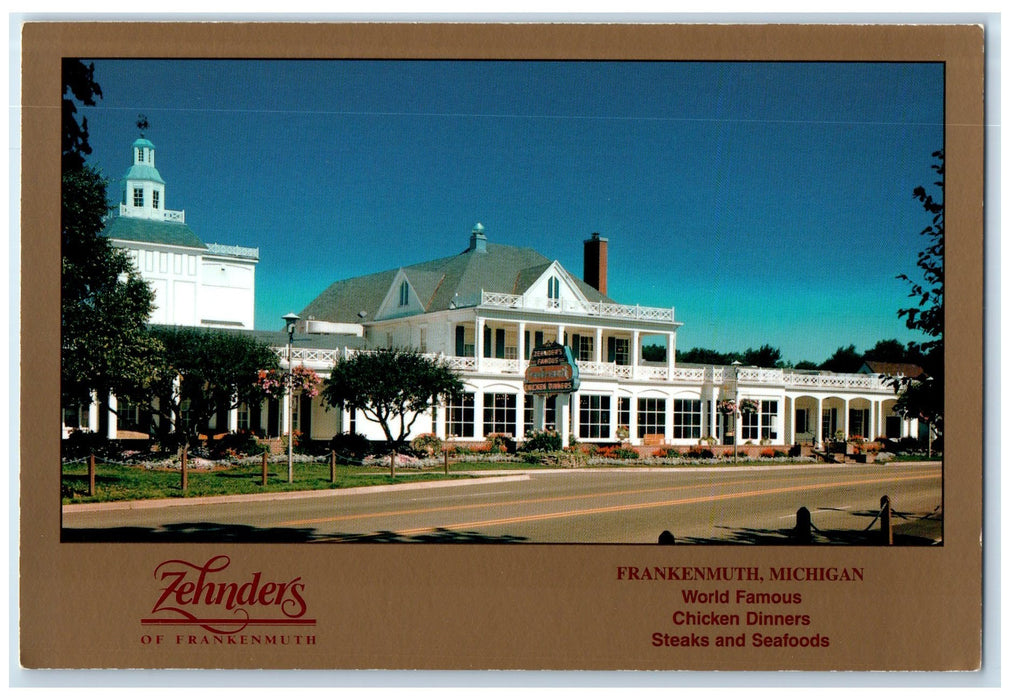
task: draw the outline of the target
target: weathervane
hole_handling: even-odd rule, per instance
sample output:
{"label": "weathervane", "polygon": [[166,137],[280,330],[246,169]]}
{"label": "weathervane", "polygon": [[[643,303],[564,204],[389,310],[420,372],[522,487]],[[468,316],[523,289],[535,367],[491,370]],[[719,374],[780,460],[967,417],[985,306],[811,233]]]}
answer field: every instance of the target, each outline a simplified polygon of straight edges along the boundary
{"label": "weathervane", "polygon": [[144,137],[144,133],[149,127],[149,123],[147,117],[143,114],[139,114],[136,124],[140,132],[141,139]]}

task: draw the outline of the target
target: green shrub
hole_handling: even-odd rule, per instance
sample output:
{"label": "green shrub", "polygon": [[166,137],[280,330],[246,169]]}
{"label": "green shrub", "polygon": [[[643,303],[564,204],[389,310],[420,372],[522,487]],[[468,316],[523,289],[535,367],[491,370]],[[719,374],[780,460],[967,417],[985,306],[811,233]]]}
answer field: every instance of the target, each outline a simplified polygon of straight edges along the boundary
{"label": "green shrub", "polygon": [[357,459],[362,459],[367,456],[372,452],[372,447],[371,442],[365,436],[355,433],[338,433],[329,441],[329,448],[335,452],[338,457]]}
{"label": "green shrub", "polygon": [[411,447],[416,453],[431,456],[442,452],[442,440],[432,433],[426,433],[418,436],[411,441]]}
{"label": "green shrub", "polygon": [[259,443],[254,434],[244,431],[229,433],[217,440],[208,441],[208,449],[212,459],[218,459],[232,457],[253,456],[262,454],[269,449],[267,445]]}

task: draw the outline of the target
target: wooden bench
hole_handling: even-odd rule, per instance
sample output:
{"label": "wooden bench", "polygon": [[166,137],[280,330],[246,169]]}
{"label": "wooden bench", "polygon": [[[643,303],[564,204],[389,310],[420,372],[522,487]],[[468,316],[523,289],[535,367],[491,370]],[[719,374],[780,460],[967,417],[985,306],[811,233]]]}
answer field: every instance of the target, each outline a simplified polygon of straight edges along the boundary
{"label": "wooden bench", "polygon": [[661,446],[665,444],[665,434],[645,434],[643,437],[643,446]]}

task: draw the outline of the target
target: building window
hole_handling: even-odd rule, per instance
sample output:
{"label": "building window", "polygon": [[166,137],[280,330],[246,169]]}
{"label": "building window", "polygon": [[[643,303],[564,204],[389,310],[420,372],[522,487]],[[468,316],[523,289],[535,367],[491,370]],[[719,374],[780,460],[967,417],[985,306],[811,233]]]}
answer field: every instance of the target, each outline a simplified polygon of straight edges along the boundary
{"label": "building window", "polygon": [[506,434],[514,436],[516,432],[516,394],[498,393],[484,393],[483,435],[495,433]]}
{"label": "building window", "polygon": [[778,418],[778,401],[762,401],[760,410],[761,412],[761,437],[764,439],[777,440],[778,436],[778,428],[777,424]]}
{"label": "building window", "polygon": [[143,188],[133,188],[133,203],[134,207],[143,207],[144,205]]}
{"label": "building window", "polygon": [[759,415],[756,411],[752,413],[743,413],[741,416],[741,439],[746,440],[756,440],[758,436]]}
{"label": "building window", "polygon": [[138,147],[137,150],[137,162],[139,163],[143,163],[144,161],[144,149]]}
{"label": "building window", "polygon": [[594,357],[594,338],[591,336],[573,336],[578,339],[577,346],[573,348],[577,361],[593,361]]}
{"label": "building window", "polygon": [[289,400],[291,403],[291,432],[297,432],[300,430],[300,399],[296,396],[290,396]]}
{"label": "building window", "polygon": [[422,354],[427,352],[427,336],[426,327],[419,327],[419,350]]}
{"label": "building window", "polygon": [[553,276],[548,279],[548,308],[560,308],[560,287],[559,280]]}
{"label": "building window", "polygon": [[250,412],[247,404],[243,403],[237,408],[237,427],[239,431],[248,431],[250,428]]}
{"label": "building window", "polygon": [[474,393],[464,393],[463,394],[449,398],[446,409],[446,436],[450,438],[465,438],[474,436]]}
{"label": "building window", "polygon": [[580,395],[579,404],[579,434],[581,438],[610,438],[610,395]]}
{"label": "building window", "polygon": [[838,428],[837,413],[837,408],[826,408],[822,410],[822,435],[824,439],[833,439]]}
{"label": "building window", "polygon": [[630,425],[631,401],[630,397],[619,397],[617,404],[618,415],[617,416],[618,427],[628,430]]}
{"label": "building window", "polygon": [[664,434],[665,428],[665,399],[651,398],[639,398],[637,410],[638,437],[642,438],[646,435]]}
{"label": "building window", "polygon": [[702,420],[701,401],[692,399],[675,399],[673,409],[673,438],[690,439],[696,439],[701,437],[701,426]]}
{"label": "building window", "polygon": [[116,411],[117,421],[117,428],[121,430],[138,431],[141,427],[140,406],[132,403],[126,399],[121,399],[118,403]]}
{"label": "building window", "polygon": [[407,306],[409,301],[409,287],[408,282],[405,280],[401,282],[399,293],[399,307]]}
{"label": "building window", "polygon": [[524,397],[524,409],[523,414],[524,434],[529,433],[534,430],[534,403],[535,399],[533,395],[527,394]]}
{"label": "building window", "polygon": [[156,189],[152,193],[152,206],[155,210],[159,208],[159,197],[160,193]]}
{"label": "building window", "polygon": [[90,406],[86,404],[77,406],[67,407],[63,408],[63,423],[67,428],[85,430],[89,429]]}
{"label": "building window", "polygon": [[876,436],[871,435],[869,416],[869,409],[850,409],[849,416],[849,433],[851,437],[857,435],[867,439],[872,439]]}
{"label": "building window", "polygon": [[609,337],[607,340],[607,362],[614,363],[618,365],[626,366],[630,364],[630,351],[629,353],[630,342],[628,338]]}

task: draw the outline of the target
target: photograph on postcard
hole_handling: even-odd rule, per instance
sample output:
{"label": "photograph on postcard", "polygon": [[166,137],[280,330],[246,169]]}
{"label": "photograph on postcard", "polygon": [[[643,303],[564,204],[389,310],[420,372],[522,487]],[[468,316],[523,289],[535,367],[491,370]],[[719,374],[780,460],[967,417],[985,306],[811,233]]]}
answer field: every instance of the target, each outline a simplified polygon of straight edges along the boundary
{"label": "photograph on postcard", "polygon": [[63,540],[75,541],[182,541],[822,544],[942,543],[944,64],[937,62],[818,62],[102,60],[65,60],[63,207]]}

